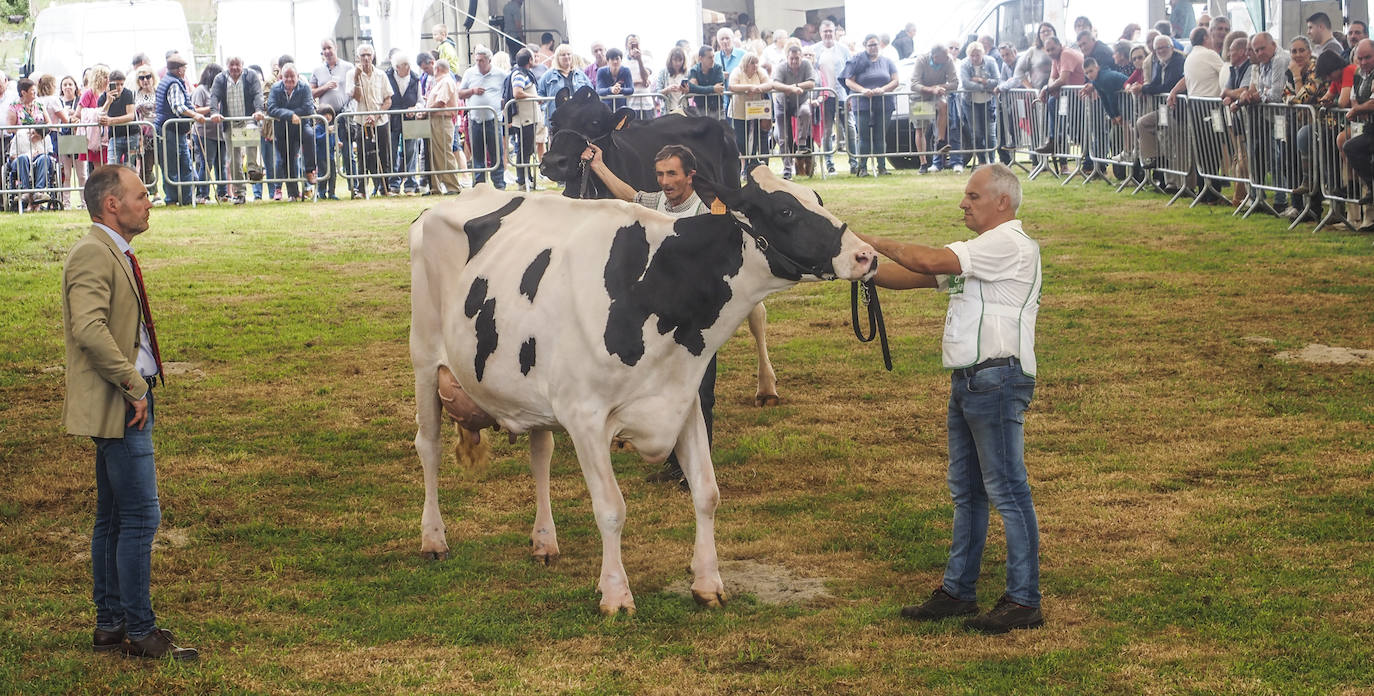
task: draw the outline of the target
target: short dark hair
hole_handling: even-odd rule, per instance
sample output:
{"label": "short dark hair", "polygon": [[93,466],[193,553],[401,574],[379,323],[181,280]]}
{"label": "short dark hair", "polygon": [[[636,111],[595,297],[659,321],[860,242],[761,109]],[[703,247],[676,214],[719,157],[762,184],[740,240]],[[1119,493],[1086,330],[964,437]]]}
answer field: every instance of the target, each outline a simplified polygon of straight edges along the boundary
{"label": "short dark hair", "polygon": [[1076,37],[1076,41],[1082,41],[1085,37],[1090,38],[1095,38],[1091,30],[1085,30],[1080,32]]}
{"label": "short dark hair", "polygon": [[1366,34],[1368,33],[1368,26],[1366,22],[1362,20],[1353,20],[1349,22],[1349,26],[1352,27],[1358,25],[1363,29]]}
{"label": "short dark hair", "polygon": [[92,220],[96,220],[103,212],[101,208],[104,199],[110,196],[118,196],[122,193],[120,189],[121,184],[120,171],[133,171],[121,165],[108,164],[99,167],[89,176],[83,190],[82,197],[84,203]]}
{"label": "short dark hair", "polygon": [[434,62],[435,57],[426,51],[421,51],[416,58],[416,65],[422,66]]}
{"label": "short dark hair", "polygon": [[714,52],[709,45],[702,45],[698,50],[698,57],[714,56]]}
{"label": "short dark hair", "polygon": [[1098,63],[1096,59],[1091,57],[1086,57],[1083,61],[1083,66],[1084,70],[1092,68],[1098,67]]}
{"label": "short dark hair", "polygon": [[[121,82],[126,80],[126,76],[121,70],[113,70],[110,74],[108,80],[112,82],[120,81]],[[24,91],[24,80],[20,80],[18,88],[20,92]]]}
{"label": "short dark hair", "polygon": [[695,172],[697,166],[697,162],[694,154],[688,147],[681,145],[666,145],[660,149],[654,158],[654,163],[675,157],[679,159],[683,167],[685,173]]}
{"label": "short dark hair", "polygon": [[527,48],[522,48],[516,53],[515,62],[518,67],[524,68],[528,68],[532,60],[532,52]]}
{"label": "short dark hair", "polygon": [[277,63],[277,67],[280,68],[284,67],[286,64],[294,62],[293,58],[288,54],[283,54],[278,58]]}
{"label": "short dark hair", "polygon": [[1322,26],[1329,30],[1332,26],[1329,16],[1323,12],[1316,12],[1307,18],[1305,22]]}
{"label": "short dark hair", "polygon": [[606,52],[605,56],[608,61],[619,59],[623,59],[624,54],[619,48],[611,47]]}
{"label": "short dark hair", "polygon": [[[17,92],[22,93],[32,88],[36,85],[35,81],[29,78],[21,78],[17,84]],[[113,76],[109,79],[113,80]]]}
{"label": "short dark hair", "polygon": [[540,39],[540,45],[543,45],[551,43],[554,41],[554,35],[550,32],[542,32]]}
{"label": "short dark hair", "polygon": [[1157,31],[1161,34],[1173,38],[1173,26],[1169,20],[1161,20],[1155,23],[1154,28]]}
{"label": "short dark hair", "polygon": [[1195,27],[1190,36],[1190,44],[1193,46],[1201,46],[1206,44],[1209,33],[1207,28],[1201,27]]}

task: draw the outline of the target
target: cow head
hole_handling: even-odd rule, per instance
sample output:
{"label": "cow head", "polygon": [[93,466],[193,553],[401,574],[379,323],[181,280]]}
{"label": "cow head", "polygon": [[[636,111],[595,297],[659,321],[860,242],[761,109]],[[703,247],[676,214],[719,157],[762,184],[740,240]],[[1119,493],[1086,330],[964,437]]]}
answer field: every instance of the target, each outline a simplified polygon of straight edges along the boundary
{"label": "cow head", "polygon": [[567,129],[574,130],[590,140],[594,140],[622,127],[630,120],[634,118],[635,112],[627,108],[622,108],[614,112],[601,100],[596,91],[589,87],[583,87],[568,95],[567,88],[561,89],[555,96],[555,109],[550,118],[549,125],[551,133]]}
{"label": "cow head", "polygon": [[751,228],[750,233],[768,261],[772,273],[777,277],[795,281],[837,278],[845,280],[867,280],[877,272],[877,255],[873,248],[847,229],[846,225],[824,208],[818,195],[810,189],[777,176],[767,166],[758,166],[748,173],[748,182],[741,190],[733,191],[696,177],[699,186],[718,197],[737,217],[742,216]]}

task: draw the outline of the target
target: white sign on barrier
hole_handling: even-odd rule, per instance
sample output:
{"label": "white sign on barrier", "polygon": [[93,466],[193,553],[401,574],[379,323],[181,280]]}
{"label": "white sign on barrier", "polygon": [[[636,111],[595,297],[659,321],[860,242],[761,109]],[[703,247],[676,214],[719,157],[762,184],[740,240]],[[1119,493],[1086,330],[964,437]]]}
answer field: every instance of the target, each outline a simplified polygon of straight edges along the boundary
{"label": "white sign on barrier", "polygon": [[257,147],[260,143],[260,139],[261,129],[255,126],[235,127],[230,127],[230,141],[232,147],[237,148]]}
{"label": "white sign on barrier", "polygon": [[1351,137],[1356,137],[1362,135],[1365,123],[1359,122],[1352,122],[1350,124]]}
{"label": "white sign on barrier", "polygon": [[745,120],[751,120],[772,119],[772,104],[771,100],[760,100],[758,101],[745,101]]}
{"label": "white sign on barrier", "polygon": [[1287,137],[1286,132],[1286,116],[1283,114],[1275,114],[1273,122],[1275,135],[1275,139],[1279,141],[1286,141]]}
{"label": "white sign on barrier", "polygon": [[73,134],[65,135],[58,134],[57,151],[59,155],[77,155],[86,153],[88,150],[88,138],[84,135]]}
{"label": "white sign on barrier", "polygon": [[1214,109],[1211,116],[1212,128],[1215,133],[1224,133],[1224,124],[1221,109]]}
{"label": "white sign on barrier", "polygon": [[1058,101],[1058,116],[1068,116],[1068,104],[1065,98],[1061,97]]}
{"label": "white sign on barrier", "polygon": [[423,120],[402,120],[402,137],[404,140],[427,139],[431,138],[431,131],[429,119]]}
{"label": "white sign on barrier", "polygon": [[[910,112],[910,120],[932,120],[935,116],[935,104],[932,102],[913,100]],[[1018,101],[1018,106],[1022,105]]]}
{"label": "white sign on barrier", "polygon": [[1158,110],[1158,127],[1163,128],[1168,127],[1169,123],[1168,109],[1167,106],[1160,106]]}
{"label": "white sign on barrier", "polygon": [[1019,119],[1024,119],[1027,117],[1026,108],[1026,103],[1020,99],[1015,102],[1016,106],[1017,114]]}

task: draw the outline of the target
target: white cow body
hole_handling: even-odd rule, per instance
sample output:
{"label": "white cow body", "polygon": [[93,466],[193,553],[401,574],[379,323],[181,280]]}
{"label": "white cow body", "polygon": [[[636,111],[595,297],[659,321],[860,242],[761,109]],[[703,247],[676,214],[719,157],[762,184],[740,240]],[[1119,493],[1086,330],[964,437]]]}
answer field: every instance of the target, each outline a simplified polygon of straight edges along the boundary
{"label": "white cow body", "polygon": [[[507,194],[482,185],[421,215],[411,227],[413,317],[411,334],[419,428],[415,442],[424,466],[426,492],[422,526],[422,553],[442,557],[448,550],[437,498],[441,413],[438,385],[440,367],[448,368],[468,397],[505,430],[531,434],[531,466],[536,481],[537,509],[533,537],[535,558],[548,563],[559,555],[547,488],[553,429],[565,429],[573,440],[602,536],[601,609],[607,612],[635,609],[619,553],[626,508],[609,463],[612,438],[628,440],[648,461],[662,461],[675,447],[693,495],[697,521],[693,591],[699,602],[716,606],[725,600],[714,544],[713,520],[718,494],[696,393],[709,359],[765,296],[796,282],[771,273],[769,257],[725,215],[684,228],[655,210],[617,201],[581,201],[550,195]],[[813,201],[807,200],[808,221],[832,220],[839,254],[825,260],[840,277],[859,278],[877,267],[872,251]],[[649,314],[640,327],[637,313],[623,311],[649,299],[658,298],[660,314]],[[787,183],[794,205],[807,189]],[[765,186],[782,187],[782,181],[760,171]],[[694,288],[729,289],[695,297]],[[635,260],[647,243],[647,269]],[[697,332],[683,323],[710,320]],[[724,279],[724,286],[700,279]]]}

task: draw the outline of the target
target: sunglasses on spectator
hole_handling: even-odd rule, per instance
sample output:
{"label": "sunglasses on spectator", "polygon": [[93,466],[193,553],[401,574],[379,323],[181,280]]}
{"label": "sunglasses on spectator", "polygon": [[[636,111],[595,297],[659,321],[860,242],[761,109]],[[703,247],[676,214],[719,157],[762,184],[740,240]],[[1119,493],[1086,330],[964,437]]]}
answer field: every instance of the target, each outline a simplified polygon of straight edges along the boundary
{"label": "sunglasses on spectator", "polygon": [[142,75],[137,78],[137,79],[141,81],[144,80],[148,80],[152,79],[152,75]]}

